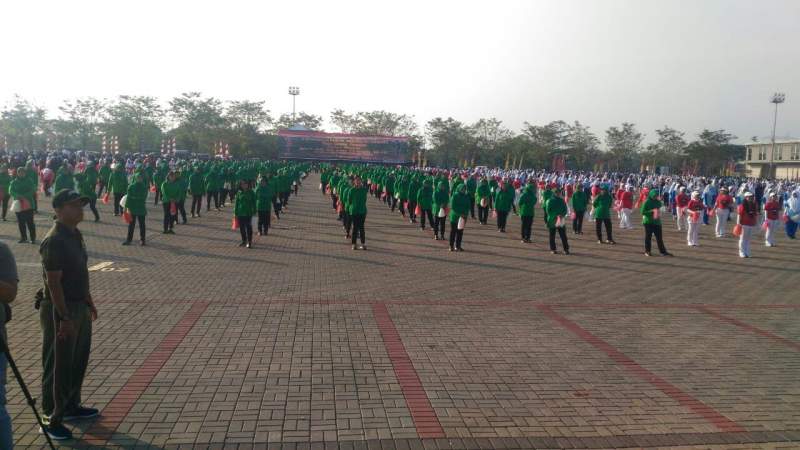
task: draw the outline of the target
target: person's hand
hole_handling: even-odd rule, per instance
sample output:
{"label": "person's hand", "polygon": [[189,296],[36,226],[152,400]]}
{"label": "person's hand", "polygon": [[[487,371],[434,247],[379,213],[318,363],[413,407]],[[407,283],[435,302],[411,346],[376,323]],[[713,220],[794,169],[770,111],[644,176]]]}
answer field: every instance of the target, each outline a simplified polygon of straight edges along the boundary
{"label": "person's hand", "polygon": [[90,313],[90,320],[93,321],[97,320],[98,316],[98,313],[96,308],[94,305],[90,305],[89,307]]}
{"label": "person's hand", "polygon": [[74,331],[74,327],[71,320],[61,320],[58,325],[57,337],[62,340],[72,335]]}

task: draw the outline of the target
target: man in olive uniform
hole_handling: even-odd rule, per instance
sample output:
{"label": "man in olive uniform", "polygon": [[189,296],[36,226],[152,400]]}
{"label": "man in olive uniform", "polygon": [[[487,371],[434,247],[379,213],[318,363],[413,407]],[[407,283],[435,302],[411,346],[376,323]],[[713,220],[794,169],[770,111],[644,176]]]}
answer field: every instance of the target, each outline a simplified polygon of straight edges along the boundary
{"label": "man in olive uniform", "polygon": [[42,350],[43,361],[42,404],[43,413],[50,418],[42,432],[57,440],[71,439],[72,433],[63,425],[63,421],[91,418],[98,415],[98,410],[81,406],[81,388],[88,365],[93,321],[98,317],[89,289],[88,258],[83,238],[77,226],[83,219],[83,208],[90,200],[74,191],[65,189],[56,193],[52,201],[57,220],[42,242],[40,248],[45,286],[43,290],[44,295],[39,307],[41,328],[43,333]]}

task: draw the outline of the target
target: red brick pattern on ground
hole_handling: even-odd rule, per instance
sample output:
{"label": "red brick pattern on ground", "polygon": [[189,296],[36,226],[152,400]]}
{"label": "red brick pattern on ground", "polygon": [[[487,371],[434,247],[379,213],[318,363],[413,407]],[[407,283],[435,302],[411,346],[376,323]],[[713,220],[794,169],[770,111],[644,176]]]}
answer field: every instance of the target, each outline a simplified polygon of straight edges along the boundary
{"label": "red brick pattern on ground", "polygon": [[375,320],[381,332],[382,338],[404,396],[418,433],[421,438],[437,438],[444,437],[444,432],[411,360],[406,351],[402,341],[385,304],[373,304],[373,311]]}
{"label": "red brick pattern on ground", "polygon": [[724,322],[732,324],[752,333],[771,339],[796,350],[800,351],[800,343],[788,339],[766,330],[757,327],[739,320],[722,314],[706,306],[699,306],[697,309],[711,316]]}
{"label": "red brick pattern on ground", "polygon": [[209,305],[209,302],[195,302],[180,320],[164,338],[155,350],[148,355],[144,362],[140,365],[118,393],[113,398],[109,404],[103,409],[101,417],[87,430],[84,439],[88,444],[101,445],[108,441],[146,389],[175,351]]}
{"label": "red brick pattern on ground", "polygon": [[611,358],[627,370],[646,380],[667,395],[697,414],[703,417],[723,432],[739,432],[746,431],[741,426],[721,414],[712,408],[640,365],[608,343],[558,313],[548,306],[538,306],[539,311],[579,337],[605,353]]}

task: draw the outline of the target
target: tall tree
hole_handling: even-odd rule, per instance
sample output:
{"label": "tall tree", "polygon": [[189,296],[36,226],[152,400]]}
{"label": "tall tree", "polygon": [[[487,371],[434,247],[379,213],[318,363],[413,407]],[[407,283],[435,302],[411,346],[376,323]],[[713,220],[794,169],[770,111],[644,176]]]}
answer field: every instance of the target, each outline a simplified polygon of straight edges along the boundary
{"label": "tall tree", "polygon": [[443,119],[438,117],[429,121],[426,125],[426,134],[431,146],[432,156],[444,167],[451,167],[458,164],[459,160],[463,160],[464,155],[463,150],[469,142],[470,137],[470,130],[462,123],[450,117]]}
{"label": "tall tree", "polygon": [[293,119],[291,114],[282,114],[275,123],[275,129],[283,129],[298,125],[302,126],[310,130],[319,131],[321,128],[323,117],[316,115],[307,113],[302,111],[297,113],[295,118]]}
{"label": "tall tree", "polygon": [[67,133],[71,139],[71,143],[74,143],[78,148],[86,150],[99,150],[100,146],[98,136],[100,132],[100,127],[103,121],[107,106],[106,101],[92,97],[88,97],[82,99],[66,100],[59,108],[66,117],[64,121],[57,126],[63,133]]}
{"label": "tall tree", "polygon": [[30,151],[43,148],[44,140],[41,135],[46,119],[46,111],[43,109],[16,95],[15,94],[12,104],[2,112],[2,134],[8,138],[9,148],[15,148]]}
{"label": "tall tree", "polygon": [[271,125],[273,120],[263,101],[245,101],[230,101],[225,111],[224,117],[230,129],[231,150],[233,154],[253,156],[262,154],[267,150],[260,148],[266,145],[261,133],[263,129]]}
{"label": "tall tree", "polygon": [[176,136],[179,147],[194,151],[210,152],[214,142],[220,139],[226,130],[227,123],[223,115],[224,111],[222,101],[212,97],[205,98],[198,92],[189,92],[170,100],[170,113],[178,125],[172,132]]}
{"label": "tall tree", "polygon": [[513,137],[513,133],[502,125],[502,121],[492,117],[487,119],[481,118],[469,127],[470,135],[473,139],[464,143],[469,144],[465,156],[469,164],[473,164],[476,162],[487,163],[496,161],[498,159],[503,159],[507,160],[516,155],[512,155],[520,147],[512,147],[501,145]]}
{"label": "tall tree", "polygon": [[118,97],[117,101],[108,107],[108,120],[106,126],[108,130],[119,137],[121,150],[134,152],[153,151],[158,150],[162,134],[162,128],[165,113],[155,98],[144,96],[131,96],[123,95]]}
{"label": "tall tree", "polygon": [[711,130],[705,129],[698,135],[698,139],[689,144],[686,148],[686,155],[689,160],[689,164],[684,168],[686,172],[707,174],[711,175],[720,173],[724,168],[727,163],[740,159],[744,156],[744,146],[729,144],[737,137],[723,130]]}
{"label": "tall tree", "polygon": [[634,124],[625,121],[619,128],[613,126],[606,130],[606,144],[609,151],[615,160],[616,170],[633,170],[636,165],[636,160],[641,149],[641,145],[644,138],[643,134],[638,132]]}

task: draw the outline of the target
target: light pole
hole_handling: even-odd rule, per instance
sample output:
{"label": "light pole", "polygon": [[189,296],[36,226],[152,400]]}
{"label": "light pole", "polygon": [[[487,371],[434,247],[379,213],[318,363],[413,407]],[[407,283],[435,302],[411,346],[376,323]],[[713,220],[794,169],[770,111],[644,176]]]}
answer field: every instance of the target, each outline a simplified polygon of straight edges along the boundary
{"label": "light pole", "polygon": [[769,176],[770,178],[774,178],[774,167],[775,145],[776,125],[777,121],[777,117],[778,105],[785,101],[785,93],[775,93],[771,98],[770,102],[775,104],[774,121],[773,123],[771,153],[770,155]]}
{"label": "light pole", "polygon": [[288,91],[289,95],[291,95],[293,99],[293,109],[292,118],[293,124],[294,126],[295,116],[296,96],[300,94],[300,92],[299,87],[293,86],[289,86]]}

